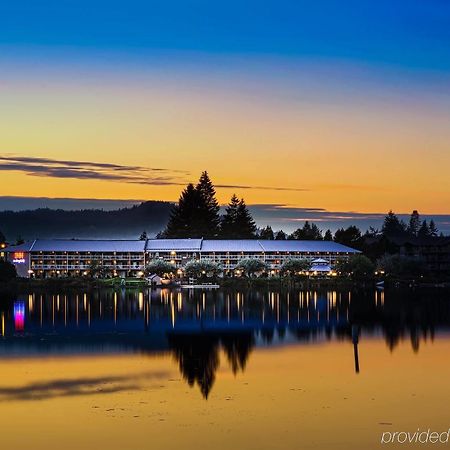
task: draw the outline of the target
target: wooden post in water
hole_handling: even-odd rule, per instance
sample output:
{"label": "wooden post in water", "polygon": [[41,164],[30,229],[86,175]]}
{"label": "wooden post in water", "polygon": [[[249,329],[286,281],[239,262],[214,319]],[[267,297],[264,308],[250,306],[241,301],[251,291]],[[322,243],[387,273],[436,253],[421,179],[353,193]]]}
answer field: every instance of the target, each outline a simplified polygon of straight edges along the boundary
{"label": "wooden post in water", "polygon": [[360,372],[359,363],[358,347],[359,337],[360,328],[356,325],[352,325],[352,339],[354,350],[355,374]]}

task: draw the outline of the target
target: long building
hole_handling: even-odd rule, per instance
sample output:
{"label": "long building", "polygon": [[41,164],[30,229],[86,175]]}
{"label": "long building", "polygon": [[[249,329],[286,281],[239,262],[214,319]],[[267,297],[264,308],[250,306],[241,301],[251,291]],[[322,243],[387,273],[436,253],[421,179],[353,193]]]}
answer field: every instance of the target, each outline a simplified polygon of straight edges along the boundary
{"label": "long building", "polygon": [[360,252],[352,248],[331,241],[265,240],[226,240],[180,239],[118,240],[42,240],[38,239],[23,244],[6,248],[7,259],[15,265],[19,276],[40,278],[78,276],[87,275],[94,264],[101,266],[103,271],[112,276],[142,276],[146,265],[152,260],[161,259],[170,262],[180,269],[189,261],[207,259],[221,264],[225,273],[234,270],[240,259],[247,258],[256,258],[265,262],[273,273],[277,272],[287,258],[305,258],[313,262],[317,260],[325,261],[331,267],[338,261]]}

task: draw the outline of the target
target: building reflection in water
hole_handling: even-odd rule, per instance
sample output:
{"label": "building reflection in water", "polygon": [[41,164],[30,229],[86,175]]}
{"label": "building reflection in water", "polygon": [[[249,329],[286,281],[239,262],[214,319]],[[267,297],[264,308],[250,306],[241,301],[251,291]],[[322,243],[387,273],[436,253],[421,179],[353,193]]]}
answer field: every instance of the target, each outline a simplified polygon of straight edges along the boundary
{"label": "building reflection in water", "polygon": [[158,352],[172,352],[183,377],[190,386],[197,385],[206,399],[214,383],[222,351],[234,374],[244,370],[254,346],[280,345],[298,340],[304,344],[327,340],[337,340],[353,344],[354,368],[357,374],[360,370],[357,342],[372,335],[384,337],[391,352],[401,340],[410,339],[413,350],[419,352],[421,340],[433,339],[436,331],[448,329],[450,322],[450,306],[444,293],[439,296],[411,291],[407,293],[376,291],[272,291],[252,289],[247,291],[217,290],[210,291],[161,289],[141,291],[124,290],[120,291],[102,290],[89,293],[71,292],[55,294],[39,293],[0,299],[1,328],[0,355],[29,354],[130,351],[151,353]]}

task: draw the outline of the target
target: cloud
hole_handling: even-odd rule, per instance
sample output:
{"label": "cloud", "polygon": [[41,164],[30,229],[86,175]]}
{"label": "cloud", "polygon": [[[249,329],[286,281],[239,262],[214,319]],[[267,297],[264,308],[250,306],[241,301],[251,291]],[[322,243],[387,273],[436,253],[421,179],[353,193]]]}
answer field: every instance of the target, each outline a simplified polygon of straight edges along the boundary
{"label": "cloud", "polygon": [[[86,161],[59,160],[42,157],[35,157],[8,155],[0,155],[0,171],[9,171],[22,172],[29,176],[58,178],[65,179],[96,180],[118,182],[145,185],[172,186],[184,186],[191,181],[190,172],[182,170],[131,165],[122,165],[109,163]],[[245,189],[280,191],[307,191],[308,189],[285,187],[260,186],[225,184],[217,184],[215,188],[230,189]]]}
{"label": "cloud", "polygon": [[189,172],[180,170],[130,165],[123,165],[107,163],[87,161],[59,160],[40,157],[14,156],[9,155],[7,156],[0,156],[0,171],[14,171],[23,172],[30,176],[95,180],[116,181],[131,183],[161,185],[184,185]]}

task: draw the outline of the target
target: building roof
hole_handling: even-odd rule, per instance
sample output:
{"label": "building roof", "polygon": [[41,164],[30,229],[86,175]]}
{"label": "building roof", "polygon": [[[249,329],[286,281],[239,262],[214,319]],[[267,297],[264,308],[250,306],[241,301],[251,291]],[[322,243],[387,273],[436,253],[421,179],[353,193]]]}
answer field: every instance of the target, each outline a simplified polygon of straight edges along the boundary
{"label": "building roof", "polygon": [[70,240],[60,239],[55,239],[53,240],[38,240],[27,242],[18,246],[12,246],[5,249],[10,252],[21,251],[32,251],[37,252],[41,251],[46,252],[50,251],[61,252],[61,251],[76,252],[143,252],[145,248],[145,240],[78,240],[74,239]]}
{"label": "building roof", "polygon": [[146,241],[142,240],[70,240],[66,239],[40,240],[30,241],[20,245],[7,247],[4,251],[9,252],[23,251],[27,252],[31,251],[82,252],[144,252],[144,250],[155,252],[179,251],[206,252],[215,252],[219,253],[230,252],[261,253],[265,252],[318,253],[347,253],[352,254],[361,252],[346,246],[330,241],[270,240],[213,240],[191,239],[150,239]]}
{"label": "building roof", "polygon": [[332,241],[297,240],[261,240],[259,241],[265,252],[274,252],[278,251],[283,252],[318,253],[316,252],[325,253],[360,253],[359,251],[354,249]]}
{"label": "building roof", "polygon": [[202,246],[202,252],[219,252],[217,253],[226,252],[255,252],[262,253],[263,249],[260,244],[258,240],[204,240]]}
{"label": "building roof", "polygon": [[146,250],[149,251],[188,251],[200,251],[202,244],[202,239],[150,239],[147,241]]}

